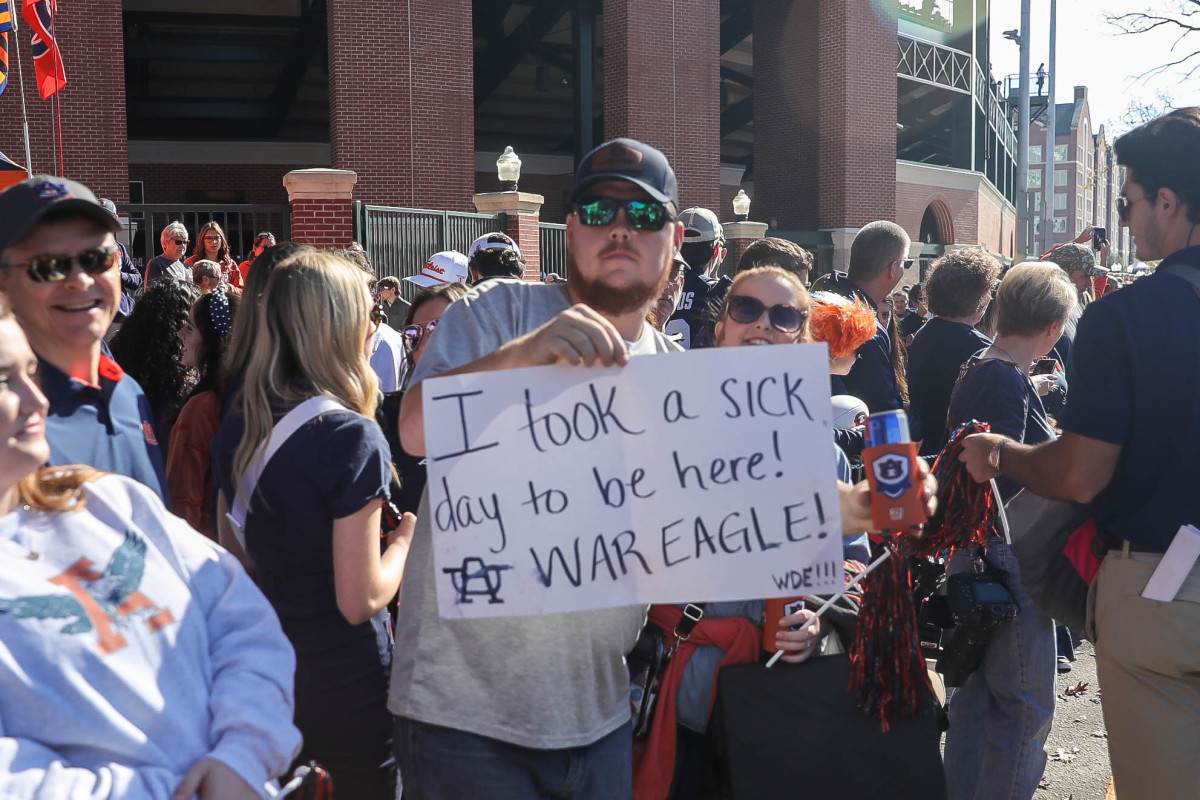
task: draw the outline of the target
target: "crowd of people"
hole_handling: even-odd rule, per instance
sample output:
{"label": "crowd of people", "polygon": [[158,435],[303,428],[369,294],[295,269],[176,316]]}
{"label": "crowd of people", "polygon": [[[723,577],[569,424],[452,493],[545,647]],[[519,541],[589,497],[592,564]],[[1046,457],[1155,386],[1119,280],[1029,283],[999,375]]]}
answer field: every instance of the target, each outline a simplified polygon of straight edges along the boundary
{"label": "crowd of people", "polygon": [[[921,487],[929,514],[940,502],[928,465],[960,425],[976,419],[991,429],[959,441],[961,467],[1009,501],[1024,492],[1091,505],[1102,564],[1091,586],[1086,630],[1059,632],[1023,587],[1018,560],[1003,534],[947,560],[948,574],[985,570],[1000,575],[1021,612],[998,627],[977,668],[949,698],[944,774],[922,797],[1032,799],[1045,764],[1056,671],[1068,667],[1079,635],[1095,643],[1116,788],[1122,797],[1195,798],[1200,788],[1192,721],[1200,711],[1196,622],[1200,585],[1194,548],[1168,549],[1200,521],[1200,430],[1189,413],[1200,401],[1200,108],[1172,112],[1117,139],[1114,150],[1129,174],[1118,206],[1143,259],[1162,259],[1155,272],[1114,293],[1088,235],[1029,262],[1006,266],[980,248],[960,248],[936,260],[921,283],[903,284],[912,243],[905,229],[887,219],[864,225],[853,239],[847,269],[814,277],[813,255],[785,238],[755,240],[732,266],[719,218],[708,208],[680,209],[677,178],[662,152],[629,138],[603,143],[579,163],[567,218],[568,274],[529,282],[519,245],[503,233],[484,234],[466,252],[437,252],[410,278],[378,277],[361,245],[327,252],[259,233],[249,258],[238,264],[218,223],[204,223],[193,240],[178,221],[161,230],[162,253],[139,271],[117,239],[116,209],[68,178],[37,175],[0,193],[0,572],[0,796],[15,798],[247,798],[276,796],[298,766],[319,763],[341,799],[481,797],[676,800],[728,797],[721,738],[712,720],[720,670],[779,652],[788,669],[850,650],[864,597],[856,591],[784,604],[772,598],[697,603],[458,621],[439,617],[425,471],[424,381],[432,376],[544,365],[611,366],[698,348],[825,343],[834,420],[827,459],[838,480],[846,583],[852,586],[876,551],[867,482],[859,480],[867,414],[904,410],[921,456]],[[653,717],[633,736],[629,654],[647,628],[678,634]],[[1176,579],[1167,600],[1142,596],[1166,572]],[[841,769],[869,770],[846,741]]]}

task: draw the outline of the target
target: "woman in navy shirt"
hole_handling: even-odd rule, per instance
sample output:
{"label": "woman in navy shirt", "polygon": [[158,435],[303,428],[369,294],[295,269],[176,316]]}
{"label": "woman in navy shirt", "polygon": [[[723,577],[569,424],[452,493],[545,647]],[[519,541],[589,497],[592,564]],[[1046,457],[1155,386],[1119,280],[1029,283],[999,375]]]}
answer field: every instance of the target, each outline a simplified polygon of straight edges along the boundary
{"label": "woman in navy shirt", "polygon": [[[386,705],[392,643],[386,605],[398,592],[415,518],[409,514],[380,555],[380,517],[392,475],[387,444],[374,418],[379,383],[367,360],[371,300],[358,269],[325,252],[301,251],[280,263],[267,282],[241,389],[213,444],[213,466],[219,493],[220,542],[244,559],[276,611],[297,655],[295,720],[305,739],[300,760],[315,759],[329,769],[339,796],[369,800],[395,798],[395,769],[391,754],[391,721]],[[298,429],[267,463],[249,500],[243,552],[225,516],[255,450],[270,436],[273,427],[290,409],[318,394],[334,399],[344,408],[318,416]]]}
{"label": "woman in navy shirt", "polygon": [[[1047,762],[1043,747],[1053,719],[1056,651],[1053,621],[1039,611],[1021,585],[1017,561],[1009,544],[997,536],[987,543],[987,565],[1007,573],[1007,586],[1021,609],[1015,620],[997,627],[979,668],[954,695],[949,712],[951,726],[944,746],[949,800],[1032,798]],[[997,294],[997,336],[993,343],[968,360],[950,398],[948,417],[951,429],[972,418],[990,424],[991,430],[1028,445],[1050,440],[1055,434],[1044,412],[1035,380],[1048,390],[1053,376],[1029,377],[1034,363],[1054,346],[1076,302],[1075,291],[1057,265],[1028,262],[1014,267],[1001,281]],[[1020,486],[1007,477],[996,479],[1005,503],[1022,490]],[[972,569],[970,553],[960,553],[951,561],[951,574]]]}

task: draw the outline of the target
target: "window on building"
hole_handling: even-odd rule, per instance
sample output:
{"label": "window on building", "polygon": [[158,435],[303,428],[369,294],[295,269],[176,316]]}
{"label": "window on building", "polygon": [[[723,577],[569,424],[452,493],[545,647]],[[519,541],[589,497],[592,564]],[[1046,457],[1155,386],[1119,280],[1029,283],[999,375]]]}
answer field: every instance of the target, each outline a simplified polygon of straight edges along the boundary
{"label": "window on building", "polygon": [[1027,189],[1040,189],[1043,184],[1043,174],[1042,170],[1030,170],[1027,174]]}
{"label": "window on building", "polygon": [[1033,201],[1032,205],[1034,213],[1040,213],[1042,206],[1042,197],[1041,193],[1032,193]]}
{"label": "window on building", "polygon": [[1067,229],[1067,221],[1065,217],[1056,216],[1053,218],[1052,229],[1054,233],[1065,233]]}
{"label": "window on building", "polygon": [[1085,163],[1085,151],[1083,146],[1077,146],[1077,161],[1081,164]]}
{"label": "window on building", "polygon": [[1053,206],[1054,210],[1065,210],[1067,207],[1067,195],[1062,193],[1058,193],[1054,195]]}
{"label": "window on building", "polygon": [[1058,162],[1066,162],[1068,159],[1068,155],[1069,145],[1055,145],[1055,160]]}
{"label": "window on building", "polygon": [[1038,163],[1042,163],[1043,159],[1043,145],[1033,145],[1029,147],[1029,161],[1031,164]]}
{"label": "window on building", "polygon": [[1066,186],[1068,183],[1068,170],[1065,168],[1060,168],[1055,170],[1055,179],[1054,183],[1056,187]]}

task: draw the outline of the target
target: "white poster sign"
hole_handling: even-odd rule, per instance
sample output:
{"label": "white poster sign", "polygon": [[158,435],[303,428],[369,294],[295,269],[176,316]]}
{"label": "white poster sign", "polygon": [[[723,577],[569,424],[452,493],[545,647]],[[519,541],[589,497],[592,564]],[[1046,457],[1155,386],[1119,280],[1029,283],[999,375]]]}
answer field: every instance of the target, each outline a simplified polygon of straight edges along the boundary
{"label": "white poster sign", "polygon": [[431,378],[422,383],[428,470],[428,507],[434,541],[440,615],[446,618],[516,616],[649,603],[731,600],[827,593],[844,583],[826,346],[808,344],[713,349],[633,358],[626,368],[541,367]]}

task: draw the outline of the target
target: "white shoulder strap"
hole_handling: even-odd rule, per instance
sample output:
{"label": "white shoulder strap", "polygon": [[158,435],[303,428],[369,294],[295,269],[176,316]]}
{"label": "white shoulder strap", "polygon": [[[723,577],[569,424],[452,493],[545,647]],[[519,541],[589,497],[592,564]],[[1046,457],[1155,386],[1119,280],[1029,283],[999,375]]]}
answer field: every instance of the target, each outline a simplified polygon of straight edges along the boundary
{"label": "white shoulder strap", "polygon": [[245,549],[244,527],[250,501],[265,467],[283,444],[303,425],[322,414],[345,409],[340,403],[327,395],[318,395],[303,402],[286,414],[273,428],[268,440],[260,445],[251,460],[236,491],[233,505],[228,516],[240,545]]}

